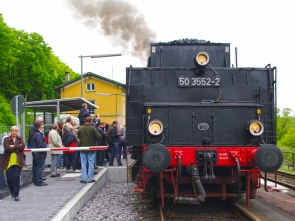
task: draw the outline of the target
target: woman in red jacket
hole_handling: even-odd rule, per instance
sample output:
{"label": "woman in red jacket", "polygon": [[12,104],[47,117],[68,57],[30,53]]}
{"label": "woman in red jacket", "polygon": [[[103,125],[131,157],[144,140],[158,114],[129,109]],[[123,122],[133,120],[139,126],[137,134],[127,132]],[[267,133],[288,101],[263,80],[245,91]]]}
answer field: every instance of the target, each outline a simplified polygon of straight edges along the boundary
{"label": "woman in red jacket", "polygon": [[20,200],[19,196],[20,182],[21,170],[24,165],[25,167],[25,156],[23,152],[25,145],[23,138],[19,136],[17,136],[19,130],[17,126],[12,126],[11,129],[11,134],[10,136],[5,138],[4,141],[4,152],[0,165],[4,170],[6,174],[7,180],[8,185],[11,192],[11,196],[15,198],[15,202]]}

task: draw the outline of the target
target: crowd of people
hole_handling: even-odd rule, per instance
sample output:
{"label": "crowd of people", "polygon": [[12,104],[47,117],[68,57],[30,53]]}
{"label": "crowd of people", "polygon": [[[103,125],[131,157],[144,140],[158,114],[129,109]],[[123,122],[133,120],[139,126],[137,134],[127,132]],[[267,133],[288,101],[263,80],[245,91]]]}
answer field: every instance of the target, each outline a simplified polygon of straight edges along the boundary
{"label": "crowd of people", "polygon": [[[118,121],[113,121],[110,125],[104,122],[101,122],[98,113],[92,118],[87,108],[87,104],[83,103],[78,115],[80,124],[78,128],[76,122],[69,115],[64,123],[60,122],[52,124],[51,130],[45,136],[42,129],[43,121],[43,117],[37,117],[34,123],[29,130],[28,143],[28,148],[44,148],[79,147],[102,146],[108,146],[108,150],[82,150],[78,151],[74,150],[58,151],[59,150],[50,151],[51,157],[51,164],[50,169],[51,177],[59,177],[58,168],[66,167],[66,173],[81,173],[80,183],[88,183],[95,182],[94,177],[94,169],[104,165],[109,161],[109,166],[113,166],[114,158],[116,159],[118,166],[122,166],[121,159],[122,149],[123,151],[123,158],[126,159],[126,153],[125,134],[124,127],[118,128]],[[19,201],[19,191],[21,171],[22,167],[25,166],[25,155],[23,151],[25,148],[25,143],[22,137],[17,136],[19,128],[16,125],[11,128],[11,135],[7,136],[3,139],[4,145],[4,152],[0,164],[6,174],[8,186],[11,192],[11,196],[15,198],[15,201]],[[32,167],[32,180],[35,186],[48,186],[43,177],[43,173],[47,156],[47,151],[34,152],[31,153],[33,158]]]}

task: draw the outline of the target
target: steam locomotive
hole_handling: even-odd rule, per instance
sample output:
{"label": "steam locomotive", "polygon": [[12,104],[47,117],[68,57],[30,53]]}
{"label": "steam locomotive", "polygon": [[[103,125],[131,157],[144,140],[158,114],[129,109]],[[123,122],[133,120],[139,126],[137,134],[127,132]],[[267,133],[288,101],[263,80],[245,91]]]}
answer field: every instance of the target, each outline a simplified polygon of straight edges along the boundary
{"label": "steam locomotive", "polygon": [[156,194],[164,208],[166,198],[171,198],[175,203],[192,204],[199,204],[209,197],[215,197],[224,200],[235,200],[246,195],[248,206],[251,199],[255,198],[261,171],[266,173],[275,171],[281,166],[283,159],[282,153],[276,145],[276,80],[277,70],[269,64],[263,68],[247,67],[243,68],[231,66],[229,43],[213,43],[208,41],[193,39],[185,39],[166,43],[151,43],[150,48],[151,54],[149,58],[147,67],[138,68],[130,66],[126,71],[126,140],[132,148],[132,158],[138,160],[139,166],[137,177],[137,186],[133,191],[141,193],[142,197],[149,197],[152,188],[156,189]]}

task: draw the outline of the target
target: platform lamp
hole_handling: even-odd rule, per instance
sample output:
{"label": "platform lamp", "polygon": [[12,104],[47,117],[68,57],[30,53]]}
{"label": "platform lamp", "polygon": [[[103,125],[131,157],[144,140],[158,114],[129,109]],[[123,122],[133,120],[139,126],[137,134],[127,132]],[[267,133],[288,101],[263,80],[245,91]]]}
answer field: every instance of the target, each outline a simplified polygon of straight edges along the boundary
{"label": "platform lamp", "polygon": [[92,58],[96,58],[109,57],[120,56],[123,54],[103,54],[99,55],[90,55],[84,56],[82,55],[77,57],[81,59],[81,97],[83,97],[83,58],[89,57]]}

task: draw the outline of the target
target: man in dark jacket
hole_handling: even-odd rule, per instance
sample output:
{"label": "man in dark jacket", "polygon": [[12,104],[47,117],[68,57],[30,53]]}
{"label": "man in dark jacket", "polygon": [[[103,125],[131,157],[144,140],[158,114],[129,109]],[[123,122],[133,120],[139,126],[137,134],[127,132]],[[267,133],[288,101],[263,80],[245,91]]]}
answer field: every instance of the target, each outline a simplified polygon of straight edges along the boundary
{"label": "man in dark jacket", "polygon": [[[48,184],[44,182],[43,181],[43,172],[45,165],[45,160],[47,156],[47,152],[32,152],[33,156],[34,166],[33,170],[34,184],[37,186],[45,186]],[[32,148],[46,148],[47,146],[44,136],[41,130],[42,130],[42,122],[37,122],[31,132],[31,142]]]}
{"label": "man in dark jacket", "polygon": [[85,123],[85,119],[90,116],[90,113],[87,109],[88,107],[86,103],[83,103],[82,106],[82,108],[80,109],[78,117],[79,119],[80,126],[81,126]]}
{"label": "man in dark jacket", "polygon": [[119,148],[119,136],[120,136],[124,135],[120,132],[118,132],[118,127],[117,129],[118,123],[117,121],[113,121],[113,123],[109,133],[109,144],[111,147],[111,154],[109,164],[109,166],[113,166],[113,161],[115,156],[116,157],[118,166],[122,166],[121,159],[121,154]]}
{"label": "man in dark jacket", "polygon": [[[96,128],[92,126],[92,119],[91,117],[87,117],[84,124],[83,125],[79,127],[77,135],[79,140],[80,140],[79,145],[79,147],[85,147],[96,146],[96,143],[101,140],[101,136],[98,132]],[[95,151],[87,150],[83,151],[83,150],[80,151],[81,167],[82,171],[81,176],[81,183],[86,183],[86,178],[88,178],[88,183],[95,182],[94,178],[93,180],[94,171],[95,155]],[[88,164],[88,171],[87,168],[87,162]]]}
{"label": "man in dark jacket", "polygon": [[[97,144],[99,146],[106,146],[106,137],[105,126],[105,122],[100,122],[100,123],[97,127],[97,129],[102,138]],[[105,153],[105,150],[98,150],[96,154],[97,161],[99,166],[103,166]]]}
{"label": "man in dark jacket", "polygon": [[[30,149],[32,148],[31,139],[32,141],[33,132],[36,129],[35,126],[36,123],[39,122],[42,124],[43,122],[43,118],[41,117],[37,117],[35,120],[35,121],[31,127],[30,128],[28,138],[28,148]],[[35,181],[35,174],[34,172],[36,168],[35,167],[35,162],[33,159],[32,164],[32,179],[33,183],[37,183]],[[32,155],[33,157],[33,153],[32,151]]]}

